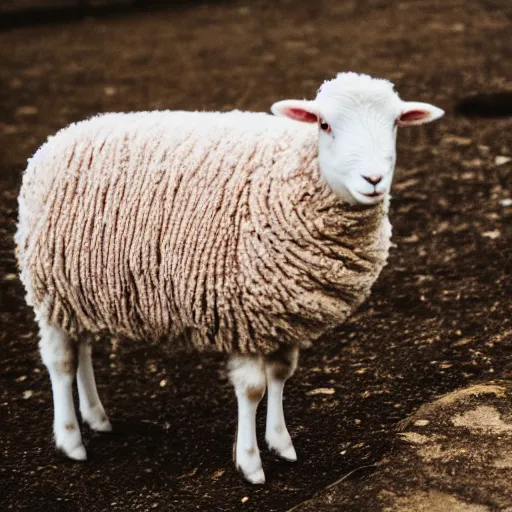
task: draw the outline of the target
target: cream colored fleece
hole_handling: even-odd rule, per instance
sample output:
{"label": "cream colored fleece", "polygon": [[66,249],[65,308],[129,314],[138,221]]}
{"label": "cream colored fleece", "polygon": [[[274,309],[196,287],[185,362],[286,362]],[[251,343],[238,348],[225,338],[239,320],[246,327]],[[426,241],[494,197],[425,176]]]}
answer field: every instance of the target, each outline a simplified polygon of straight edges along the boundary
{"label": "cream colored fleece", "polygon": [[269,352],[282,343],[306,346],[328,329],[341,323],[369,295],[370,289],[385,264],[389,247],[390,227],[384,207],[349,206],[340,202],[320,177],[317,161],[317,127],[263,114],[232,112],[227,114],[166,112],[103,115],[68,127],[44,144],[29,162],[20,194],[20,219],[16,240],[21,277],[27,290],[27,300],[39,315],[73,335],[104,330],[134,338],[177,338],[182,336],[197,349],[215,348],[222,351]]}

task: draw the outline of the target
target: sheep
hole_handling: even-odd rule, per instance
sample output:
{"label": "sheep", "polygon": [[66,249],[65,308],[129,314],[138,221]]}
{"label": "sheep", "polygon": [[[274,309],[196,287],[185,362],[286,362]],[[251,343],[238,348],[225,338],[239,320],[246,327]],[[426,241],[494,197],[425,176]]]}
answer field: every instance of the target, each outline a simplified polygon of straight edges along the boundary
{"label": "sheep", "polygon": [[391,227],[388,219],[389,193],[395,165],[397,127],[426,123],[443,116],[443,110],[425,103],[401,101],[390,81],[352,73],[341,73],[321,86],[314,100],[284,100],[271,105],[272,113],[164,111],[104,114],[67,127],[48,139],[28,162],[20,193],[16,252],[27,301],[33,308],[40,332],[40,354],[52,381],[55,445],[73,460],[87,459],[71,394],[76,376],[82,421],[98,432],[113,429],[96,390],[88,334],[106,332],[132,339],[183,341],[195,350],[220,350],[229,354],[228,370],[238,404],[238,424],[234,447],[234,463],[250,483],[265,482],[256,436],[255,413],[263,394],[268,391],[266,438],[268,446],[284,459],[295,461],[297,456],[285,423],[282,401],[284,384],[297,367],[299,349],[312,346],[322,334],[340,324],[366,299],[389,254]]}

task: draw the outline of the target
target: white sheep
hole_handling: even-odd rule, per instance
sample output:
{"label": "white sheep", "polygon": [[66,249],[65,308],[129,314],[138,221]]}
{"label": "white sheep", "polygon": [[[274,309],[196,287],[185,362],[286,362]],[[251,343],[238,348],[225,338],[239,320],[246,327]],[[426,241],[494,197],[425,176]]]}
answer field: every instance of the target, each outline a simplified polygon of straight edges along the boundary
{"label": "white sheep", "polygon": [[82,420],[98,431],[112,430],[97,392],[86,334],[104,331],[130,338],[184,339],[197,350],[212,348],[230,353],[229,372],[238,400],[238,427],[234,450],[235,464],[252,484],[265,482],[255,432],[256,409],[266,389],[268,393],[266,439],[270,448],[289,461],[297,457],[284,420],[282,401],[284,383],[295,371],[299,347],[309,346],[328,329],[340,324],[365,299],[387,259],[391,230],[387,215],[389,192],[394,169],[397,126],[420,124],[439,118],[444,112],[430,104],[401,101],[390,82],[346,72],[323,84],[314,101],[284,100],[271,106],[275,116],[248,112],[211,113],[166,111],[103,115],[66,128],[47,141],[28,163],[19,198],[19,224],[16,238],[20,275],[40,328],[40,352],[51,378],[54,404],[54,430],[56,445],[71,459],[84,460],[86,455],[73,403],[72,386],[76,374]]}

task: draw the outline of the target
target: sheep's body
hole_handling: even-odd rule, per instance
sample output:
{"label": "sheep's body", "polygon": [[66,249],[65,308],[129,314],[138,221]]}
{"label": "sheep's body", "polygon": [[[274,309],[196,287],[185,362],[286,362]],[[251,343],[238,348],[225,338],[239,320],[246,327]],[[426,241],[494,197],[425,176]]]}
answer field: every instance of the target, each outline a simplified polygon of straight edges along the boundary
{"label": "sheep's body", "polygon": [[340,323],[366,298],[388,255],[390,228],[385,205],[351,206],[341,202],[320,176],[317,160],[317,128],[265,114],[235,112],[223,113],[164,112],[108,114],[65,128],[41,147],[28,164],[20,195],[20,219],[17,242],[19,264],[28,300],[40,318],[74,336],[84,331],[106,331],[134,338],[185,338],[195,349],[269,353],[281,344],[306,345],[328,329]]}

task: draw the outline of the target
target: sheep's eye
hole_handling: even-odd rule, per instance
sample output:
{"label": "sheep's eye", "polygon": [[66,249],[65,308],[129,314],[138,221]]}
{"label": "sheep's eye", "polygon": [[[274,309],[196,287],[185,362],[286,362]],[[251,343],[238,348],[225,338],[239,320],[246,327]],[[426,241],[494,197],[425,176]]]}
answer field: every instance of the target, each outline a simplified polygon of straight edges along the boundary
{"label": "sheep's eye", "polygon": [[331,127],[330,126],[325,120],[321,119],[320,120],[320,128],[324,131],[329,132],[331,131]]}

